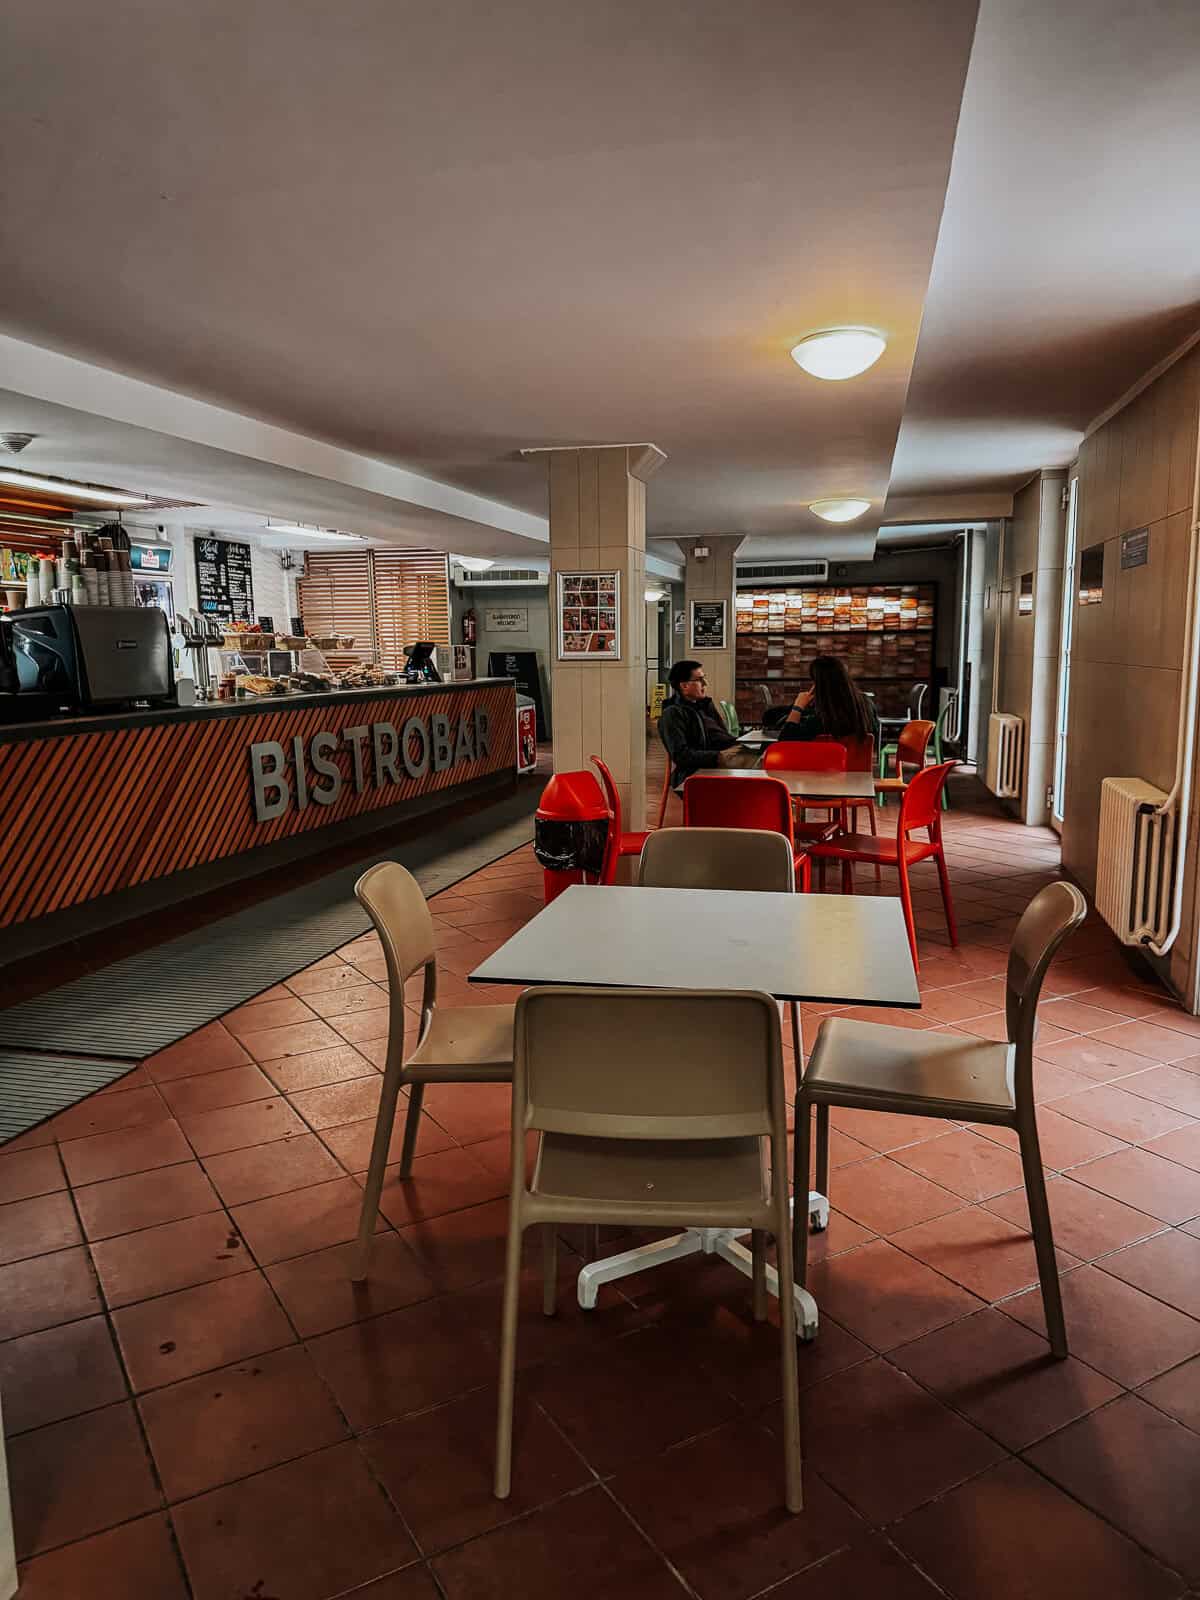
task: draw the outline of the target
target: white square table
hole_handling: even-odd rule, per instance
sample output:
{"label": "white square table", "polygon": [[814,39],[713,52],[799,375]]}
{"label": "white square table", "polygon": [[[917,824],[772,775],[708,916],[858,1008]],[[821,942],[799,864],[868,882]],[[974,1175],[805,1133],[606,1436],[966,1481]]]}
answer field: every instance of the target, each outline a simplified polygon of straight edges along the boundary
{"label": "white square table", "polygon": [[810,802],[836,804],[844,800],[874,800],[876,779],[872,772],[864,771],[836,772],[754,768],[705,769],[690,775],[688,781],[693,777],[751,780],[769,776],[783,782],[793,798]]}
{"label": "white square table", "polygon": [[[468,975],[471,982],[531,985],[573,984],[620,987],[742,989],[765,991],[781,1001],[919,1008],[920,996],[899,901],[889,898],[612,886],[575,886],[564,892]],[[699,1251],[718,1254],[747,1275],[752,1274],[752,1255],[729,1230],[691,1229],[677,1236],[586,1265],[579,1274],[578,1297],[584,1308],[594,1307],[599,1285]],[[812,1338],[817,1330],[817,1308],[810,1294],[797,1287],[796,1308],[801,1337]],[[769,1268],[769,1286],[778,1293],[777,1274]]]}

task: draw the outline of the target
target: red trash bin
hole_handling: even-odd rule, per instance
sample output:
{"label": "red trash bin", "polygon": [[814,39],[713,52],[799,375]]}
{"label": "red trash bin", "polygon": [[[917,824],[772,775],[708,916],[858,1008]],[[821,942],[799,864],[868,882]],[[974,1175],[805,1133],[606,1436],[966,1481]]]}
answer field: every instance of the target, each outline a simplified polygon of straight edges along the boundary
{"label": "red trash bin", "polygon": [[554,774],[545,788],[535,815],[534,854],[544,869],[545,900],[547,904],[571,884],[600,881],[611,818],[604,794],[594,775],[586,770]]}

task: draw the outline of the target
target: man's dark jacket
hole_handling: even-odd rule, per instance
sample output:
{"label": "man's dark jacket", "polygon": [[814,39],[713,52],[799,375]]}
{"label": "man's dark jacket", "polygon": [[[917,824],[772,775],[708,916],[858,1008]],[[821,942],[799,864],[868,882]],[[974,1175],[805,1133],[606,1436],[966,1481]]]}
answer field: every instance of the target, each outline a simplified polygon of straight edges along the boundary
{"label": "man's dark jacket", "polygon": [[664,703],[659,723],[659,733],[672,765],[672,787],[677,788],[694,772],[719,766],[719,753],[738,742],[727,730],[712,700],[707,698],[692,702],[673,694]]}

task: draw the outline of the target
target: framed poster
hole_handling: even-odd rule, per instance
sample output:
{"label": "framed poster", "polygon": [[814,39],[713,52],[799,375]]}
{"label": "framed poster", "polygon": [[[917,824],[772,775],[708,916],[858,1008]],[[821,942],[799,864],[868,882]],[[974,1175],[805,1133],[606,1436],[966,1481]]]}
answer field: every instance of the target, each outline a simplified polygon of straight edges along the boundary
{"label": "framed poster", "polygon": [[619,595],[619,572],[558,572],[557,576],[558,660],[620,659]]}
{"label": "framed poster", "polygon": [[689,649],[725,650],[727,646],[727,600],[722,599],[713,601],[691,601],[691,632]]}
{"label": "framed poster", "polygon": [[193,540],[199,612],[222,622],[241,621],[252,624],[255,620],[251,567],[251,546],[244,543],[224,540],[211,536],[198,536]]}

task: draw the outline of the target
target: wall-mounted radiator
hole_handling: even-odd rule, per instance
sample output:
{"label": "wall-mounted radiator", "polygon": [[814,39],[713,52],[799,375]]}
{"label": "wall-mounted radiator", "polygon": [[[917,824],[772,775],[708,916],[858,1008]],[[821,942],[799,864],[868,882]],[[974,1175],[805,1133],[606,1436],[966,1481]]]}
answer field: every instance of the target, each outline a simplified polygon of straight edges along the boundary
{"label": "wall-mounted radiator", "polygon": [[993,713],[989,716],[986,787],[999,798],[1019,798],[1022,789],[1024,720],[1018,716],[1002,713]]}
{"label": "wall-mounted radiator", "polygon": [[1175,841],[1174,812],[1159,816],[1155,809],[1168,798],[1163,791],[1137,778],[1105,778],[1102,782],[1095,905],[1106,922],[1125,944],[1137,944],[1146,939],[1160,939],[1169,919]]}

